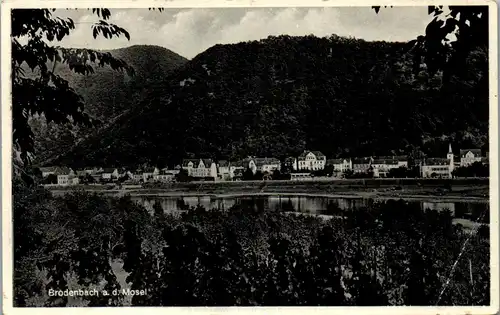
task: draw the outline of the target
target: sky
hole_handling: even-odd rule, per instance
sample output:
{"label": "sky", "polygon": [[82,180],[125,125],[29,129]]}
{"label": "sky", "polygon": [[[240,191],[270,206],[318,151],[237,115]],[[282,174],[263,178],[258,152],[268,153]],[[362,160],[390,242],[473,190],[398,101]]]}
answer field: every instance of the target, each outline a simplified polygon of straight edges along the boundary
{"label": "sky", "polygon": [[122,38],[106,39],[103,36],[93,39],[91,27],[99,18],[88,9],[68,10],[56,10],[55,16],[72,18],[76,25],[75,30],[58,44],[65,47],[101,49],[112,49],[138,45],[155,45],[167,48],[189,59],[216,44],[226,44],[265,38],[271,35],[279,35],[283,34],[295,36],[312,34],[321,37],[333,34],[358,38],[367,40],[406,41],[413,39],[425,32],[425,28],[432,18],[427,13],[427,6],[405,7],[382,8],[378,14],[370,7],[327,7],[305,8],[210,8],[166,9],[162,12],[145,9],[111,9],[112,16],[108,21],[126,29],[130,33],[131,39]]}

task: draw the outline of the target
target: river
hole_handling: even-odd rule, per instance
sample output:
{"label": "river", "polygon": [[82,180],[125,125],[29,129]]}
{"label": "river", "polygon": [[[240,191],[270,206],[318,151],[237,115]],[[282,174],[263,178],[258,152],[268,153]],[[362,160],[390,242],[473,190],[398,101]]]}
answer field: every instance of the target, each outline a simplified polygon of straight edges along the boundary
{"label": "river", "polygon": [[[314,214],[327,215],[331,209],[347,210],[351,210],[362,207],[366,207],[375,202],[387,202],[385,201],[375,201],[372,199],[350,198],[326,197],[321,196],[273,195],[264,196],[260,195],[256,196],[226,196],[222,197],[201,195],[199,196],[163,196],[159,197],[155,196],[133,196],[132,200],[142,205],[147,209],[151,211],[154,203],[159,202],[166,213],[173,212],[182,211],[199,205],[207,209],[229,210],[232,206],[243,203],[250,204],[257,209],[262,210],[276,210],[305,213]],[[422,209],[441,210],[450,210],[455,217],[460,218],[470,216],[475,217],[486,210],[489,210],[489,203],[485,202],[457,202],[407,201],[410,203],[418,203]]]}

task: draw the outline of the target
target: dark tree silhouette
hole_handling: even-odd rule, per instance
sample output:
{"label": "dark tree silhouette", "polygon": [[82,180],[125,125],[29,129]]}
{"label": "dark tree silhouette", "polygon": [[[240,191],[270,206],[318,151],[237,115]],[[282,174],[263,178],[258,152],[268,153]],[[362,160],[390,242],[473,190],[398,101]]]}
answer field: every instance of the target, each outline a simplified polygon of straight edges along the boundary
{"label": "dark tree silhouette", "polygon": [[[418,73],[421,69],[421,64],[425,64],[430,75],[434,75],[439,71],[443,71],[443,79],[448,80],[452,75],[465,76],[467,59],[474,50],[482,50],[487,52],[489,36],[488,25],[489,19],[488,6],[448,6],[449,13],[445,14],[445,10],[444,6],[428,6],[428,14],[435,17],[428,25],[425,30],[425,34],[409,42],[407,49],[414,52],[414,71]],[[452,41],[446,37],[456,31],[456,41]],[[372,6],[376,13],[380,11],[380,6]]]}
{"label": "dark tree silhouette", "polygon": [[[114,57],[108,52],[100,52],[89,49],[82,49],[64,48],[49,44],[63,39],[75,29],[75,22],[70,18],[64,19],[53,15],[55,9],[13,9],[11,13],[11,21],[12,75],[13,141],[15,149],[19,151],[23,163],[31,163],[34,150],[33,133],[28,123],[28,118],[35,114],[44,115],[48,122],[90,125],[97,123],[85,113],[83,99],[69,86],[67,81],[53,72],[57,63],[68,63],[70,70],[78,74],[87,75],[95,72],[92,65],[102,67],[108,65],[113,69],[119,71],[125,71],[132,76],[135,71],[122,60]],[[89,9],[101,19],[91,26],[93,33],[93,37],[102,36],[109,38],[124,36],[130,40],[130,35],[126,30],[114,24],[107,22],[111,16],[110,9]],[[29,74],[22,67],[25,62],[33,73]],[[49,70],[48,61],[53,62],[53,68]],[[18,39],[23,38],[24,44]]]}

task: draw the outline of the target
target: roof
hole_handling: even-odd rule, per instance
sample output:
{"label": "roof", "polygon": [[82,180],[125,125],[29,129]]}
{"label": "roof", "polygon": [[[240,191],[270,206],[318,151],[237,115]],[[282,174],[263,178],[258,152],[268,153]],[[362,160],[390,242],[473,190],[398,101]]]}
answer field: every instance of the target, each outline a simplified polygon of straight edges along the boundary
{"label": "roof", "polygon": [[143,171],[143,173],[152,173],[157,169],[154,167],[146,167]]}
{"label": "roof", "polygon": [[56,166],[53,166],[49,167],[41,167],[39,168],[42,173],[45,172],[54,172],[59,168]]}
{"label": "roof", "polygon": [[187,167],[190,162],[193,162],[191,163],[194,163],[192,164],[197,166],[199,162],[199,160],[197,159],[183,159],[182,164],[183,167]]}
{"label": "roof", "polygon": [[162,169],[161,172],[160,170],[158,175],[174,175],[177,173],[172,170],[168,170]]}
{"label": "roof", "polygon": [[424,165],[448,165],[450,164],[450,160],[445,158],[428,158],[426,159],[425,160]]}
{"label": "roof", "polygon": [[269,158],[265,157],[267,158],[255,158],[253,159],[255,163],[257,166],[268,165],[272,165],[279,164],[281,163],[279,159],[275,158]]}
{"label": "roof", "polygon": [[206,168],[210,167],[213,162],[213,160],[211,159],[184,159],[182,163],[183,167],[187,167],[190,162],[194,163],[193,164],[193,168],[197,168],[199,166],[200,162],[201,161],[202,161]]}
{"label": "roof", "polygon": [[394,156],[393,158],[398,161],[400,162],[405,161],[409,160],[408,159],[408,156],[406,155],[402,155],[398,156]]}
{"label": "roof", "polygon": [[286,159],[285,157],[285,162],[288,163],[293,163],[295,162],[295,158],[293,157],[287,157]]}
{"label": "roof", "polygon": [[203,163],[204,163],[205,167],[210,167],[213,162],[213,160],[211,159],[202,159]]}
{"label": "roof", "polygon": [[332,165],[343,164],[345,160],[346,161],[348,162],[351,159],[345,158],[340,158],[336,159],[328,159],[326,163],[328,165]]}
{"label": "roof", "polygon": [[351,161],[353,161],[353,164],[369,164],[371,162],[372,158],[368,157],[364,157],[362,158],[355,158]]}
{"label": "roof", "polygon": [[58,167],[56,170],[56,174],[59,175],[69,175],[71,173],[71,169],[67,167]]}
{"label": "roof", "polygon": [[374,159],[372,163],[372,164],[383,165],[394,165],[398,164],[398,161],[394,159]]}
{"label": "roof", "polygon": [[326,157],[322,152],[318,151],[312,151],[313,154],[318,158],[322,158]]}
{"label": "roof", "polygon": [[115,168],[104,168],[103,171],[103,173],[112,173],[116,170],[118,169]]}
{"label": "roof", "polygon": [[406,155],[400,155],[398,156],[379,156],[375,158],[378,160],[392,160],[401,162],[402,161],[406,161],[408,160],[408,156]]}
{"label": "roof", "polygon": [[298,159],[300,160],[304,160],[306,156],[310,153],[314,154],[317,157],[315,158],[322,159],[327,157],[321,152],[319,151],[310,151],[306,150],[301,154],[299,155]]}
{"label": "roof", "polygon": [[226,167],[230,166],[231,163],[229,161],[225,160],[220,160],[218,163],[219,167]]}
{"label": "roof", "polygon": [[460,153],[460,157],[464,157],[468,152],[472,152],[474,155],[475,156],[481,156],[481,150],[479,149],[464,149],[462,150],[461,148]]}

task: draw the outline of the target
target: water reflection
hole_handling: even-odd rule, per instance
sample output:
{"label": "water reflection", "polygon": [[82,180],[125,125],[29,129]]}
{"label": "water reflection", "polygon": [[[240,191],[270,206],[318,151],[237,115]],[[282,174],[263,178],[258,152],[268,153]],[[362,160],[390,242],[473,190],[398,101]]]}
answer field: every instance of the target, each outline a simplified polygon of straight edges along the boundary
{"label": "water reflection", "polygon": [[[244,203],[257,211],[268,211],[272,210],[276,211],[297,212],[328,215],[336,215],[339,211],[358,209],[362,207],[370,207],[373,203],[382,201],[376,201],[368,199],[330,198],[326,197],[306,196],[252,196],[219,198],[208,196],[163,197],[133,197],[132,199],[141,204],[151,211],[155,201],[160,203],[165,212],[176,212],[199,206],[209,209],[228,210],[235,205]],[[409,201],[409,203],[418,203],[425,210],[449,210],[455,218],[475,219],[489,217],[489,203],[457,202],[453,203],[447,202],[431,202]]]}

